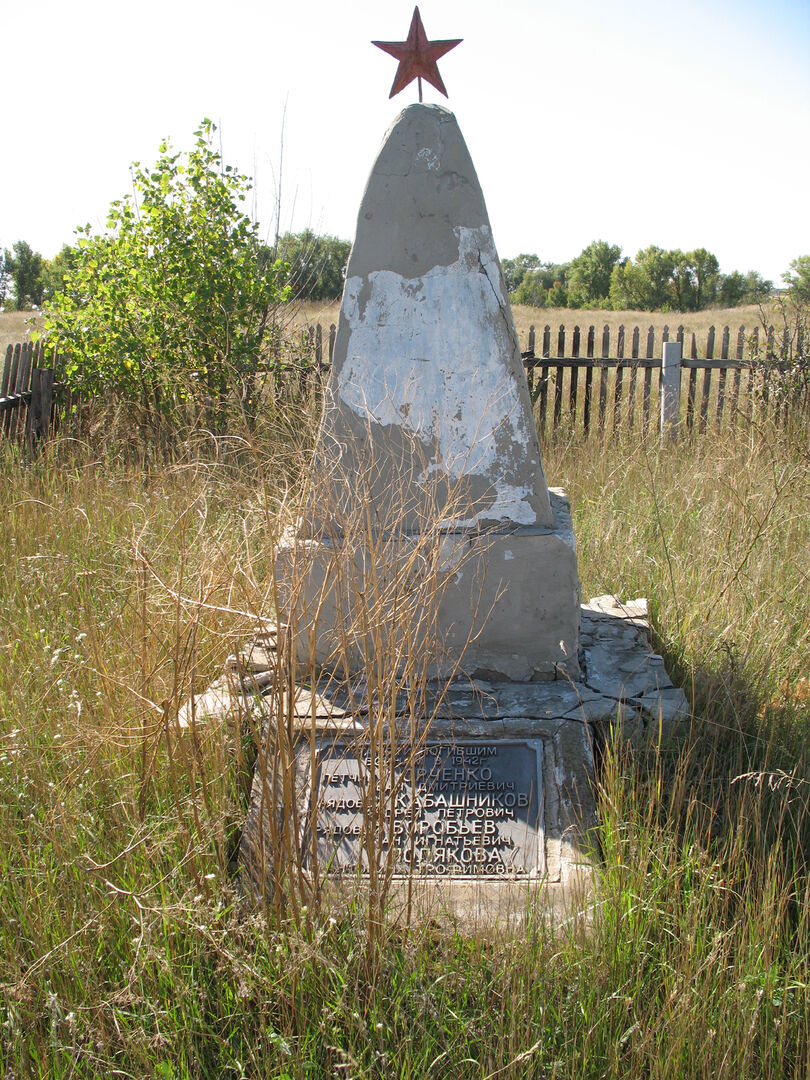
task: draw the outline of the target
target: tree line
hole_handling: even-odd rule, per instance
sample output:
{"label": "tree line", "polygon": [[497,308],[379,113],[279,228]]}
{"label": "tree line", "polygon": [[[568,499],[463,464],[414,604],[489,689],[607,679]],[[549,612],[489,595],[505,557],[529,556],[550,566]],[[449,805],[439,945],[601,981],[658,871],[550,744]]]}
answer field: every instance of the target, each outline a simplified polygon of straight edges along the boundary
{"label": "tree line", "polygon": [[[653,245],[639,251],[635,258],[623,257],[621,247],[597,239],[572,260],[564,263],[543,262],[537,254],[522,254],[502,262],[506,285],[512,303],[541,307],[693,312],[713,307],[731,307],[760,302],[772,293],[775,285],[756,271],[721,273],[717,257],[703,247],[692,251],[666,250]],[[351,244],[345,239],[307,229],[297,233],[288,232],[278,237],[272,245],[259,244],[262,259],[269,264],[280,258],[288,268],[287,277],[292,296],[309,301],[329,301],[340,298]],[[0,250],[0,309],[23,310],[43,307],[60,292],[76,262],[79,246],[64,245],[55,258],[48,260],[21,239],[9,249]],[[783,276],[786,285],[807,280],[807,256],[792,261],[790,271]]]}
{"label": "tree line", "polygon": [[654,245],[639,251],[634,259],[623,256],[621,247],[599,239],[590,244],[572,261],[559,264],[544,262],[535,254],[524,254],[503,261],[504,276],[512,302],[537,307],[548,307],[691,312],[713,307],[731,307],[763,301],[772,293],[774,286],[756,271],[721,273],[718,258],[703,247],[692,251],[666,250]]}

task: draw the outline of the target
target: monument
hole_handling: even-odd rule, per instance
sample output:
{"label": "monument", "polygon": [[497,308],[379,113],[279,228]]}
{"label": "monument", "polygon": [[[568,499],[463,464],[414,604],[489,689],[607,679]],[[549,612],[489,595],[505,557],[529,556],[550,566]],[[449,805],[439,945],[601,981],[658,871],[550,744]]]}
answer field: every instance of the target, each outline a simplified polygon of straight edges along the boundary
{"label": "monument", "polygon": [[[386,136],[364,193],[347,273],[314,468],[322,481],[296,537],[279,550],[277,572],[284,609],[291,607],[285,582],[307,575],[294,619],[305,663],[313,635],[317,665],[345,665],[346,626],[352,624],[351,597],[366,590],[366,583],[347,590],[341,556],[350,546],[359,576],[380,536],[387,538],[387,561],[404,567],[421,537],[442,548],[444,569],[435,568],[441,595],[430,623],[436,657],[435,674],[447,674],[460,662],[472,677],[526,682],[578,677],[580,601],[573,534],[567,500],[547,487],[518,341],[481,189],[454,115],[438,105],[414,104],[403,110]],[[365,659],[357,648],[349,667],[363,668]]]}
{"label": "monument", "polygon": [[[621,606],[608,597],[581,606],[573,530],[566,496],[547,485],[514,323],[480,185],[456,120],[444,107],[421,103],[421,76],[445,92],[434,61],[457,42],[428,42],[417,8],[406,43],[377,43],[401,61],[391,94],[420,78],[420,101],[401,112],[385,137],[361,203],[346,279],[309,494],[300,520],[274,553],[279,629],[248,647],[225,681],[196,702],[196,715],[240,704],[263,715],[264,739],[240,851],[245,881],[261,893],[283,857],[277,841],[285,822],[304,873],[360,881],[384,860],[389,879],[418,877],[445,904],[487,903],[500,884],[532,883],[554,890],[578,878],[593,854],[595,758],[617,726],[631,742],[648,737],[684,713],[685,703],[647,643],[644,602]],[[489,882],[484,901],[463,891],[469,882]]]}

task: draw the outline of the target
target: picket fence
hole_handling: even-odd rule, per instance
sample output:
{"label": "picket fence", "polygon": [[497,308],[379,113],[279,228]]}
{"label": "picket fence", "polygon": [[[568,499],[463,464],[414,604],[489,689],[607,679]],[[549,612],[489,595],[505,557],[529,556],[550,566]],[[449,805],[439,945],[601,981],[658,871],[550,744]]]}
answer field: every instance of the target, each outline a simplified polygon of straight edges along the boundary
{"label": "picket fence", "polygon": [[[704,340],[678,326],[672,335],[667,325],[659,333],[653,328],[604,326],[529,328],[528,337],[521,342],[522,357],[532,403],[541,433],[562,428],[590,433],[639,429],[646,434],[652,424],[670,437],[680,428],[701,432],[768,416],[785,421],[792,412],[810,405],[809,386],[786,378],[789,363],[787,341],[779,340],[772,326],[761,332],[759,328],[709,327]],[[317,324],[301,332],[301,351],[320,378],[330,369],[336,329]],[[663,359],[666,352],[668,361],[665,381]]]}
{"label": "picket fence", "polygon": [[[521,348],[530,396],[541,435],[551,430],[602,434],[656,428],[669,437],[683,430],[703,432],[767,417],[786,421],[791,414],[810,405],[809,385],[789,376],[788,342],[777,341],[773,326],[763,331],[710,327],[699,347],[696,334],[685,334],[683,326],[658,332],[653,328],[604,326],[530,328]],[[53,358],[48,361],[40,341],[7,346],[0,390],[0,436],[34,441],[46,437],[58,421],[66,400],[63,386],[55,377]],[[292,361],[268,365],[276,380],[296,379],[301,393],[317,392],[331,367],[337,327],[315,324],[302,331]]]}
{"label": "picket fence", "polygon": [[48,436],[53,423],[55,408],[55,392],[61,388],[54,381],[53,366],[47,366],[45,352],[40,342],[26,342],[7,346],[0,382],[0,436],[15,439],[38,440]]}

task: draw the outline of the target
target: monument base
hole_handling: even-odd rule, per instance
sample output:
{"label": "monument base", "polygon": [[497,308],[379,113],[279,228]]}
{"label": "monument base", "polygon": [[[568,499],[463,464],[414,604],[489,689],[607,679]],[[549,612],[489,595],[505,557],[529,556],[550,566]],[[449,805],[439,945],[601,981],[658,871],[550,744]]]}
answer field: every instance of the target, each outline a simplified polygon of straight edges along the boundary
{"label": "monument base", "polygon": [[[302,874],[318,880],[329,895],[362,897],[368,886],[367,845],[378,851],[391,871],[389,894],[393,918],[450,916],[472,924],[511,923],[531,912],[546,911],[550,917],[585,910],[592,863],[599,858],[595,788],[602,751],[609,743],[639,748],[668,740],[690,719],[685,696],[668,678],[662,658],[650,650],[646,602],[600,597],[581,607],[582,672],[579,681],[521,683],[463,678],[414,685],[398,680],[383,706],[363,675],[344,681],[326,676],[314,686],[288,686],[279,673],[275,632],[269,629],[229,663],[225,677],[182,707],[179,727],[230,721],[262,728],[263,734],[240,850],[240,874],[247,892],[259,897],[271,888],[279,829],[286,822],[303,857]],[[287,754],[293,752],[292,774],[280,772],[274,733],[282,730]]]}
{"label": "monument base", "polygon": [[391,655],[426,658],[423,665],[425,677],[448,677],[462,670],[472,677],[499,681],[532,682],[579,678],[580,602],[575,545],[568,500],[561,491],[550,492],[555,527],[514,527],[508,531],[441,532],[438,540],[423,534],[370,539],[289,539],[276,549],[276,574],[280,606],[294,630],[299,664],[348,674],[365,670],[381,645]]}

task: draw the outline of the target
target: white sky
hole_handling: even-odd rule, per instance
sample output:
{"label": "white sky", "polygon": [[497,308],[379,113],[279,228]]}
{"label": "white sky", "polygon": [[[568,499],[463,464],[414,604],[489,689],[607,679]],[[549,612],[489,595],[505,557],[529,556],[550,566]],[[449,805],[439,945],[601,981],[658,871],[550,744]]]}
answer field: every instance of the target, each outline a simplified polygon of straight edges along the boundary
{"label": "white sky", "polygon": [[[479,174],[501,257],[532,251],[545,260],[568,261],[593,239],[607,239],[631,255],[648,244],[688,249],[703,245],[716,254],[724,271],[756,269],[777,282],[793,257],[810,252],[810,0],[423,0],[420,9],[429,38],[465,38],[438,64]],[[401,108],[416,100],[416,83],[388,101],[397,62],[369,44],[371,39],[405,40],[414,0],[228,0],[138,0],[0,0],[0,40],[5,103],[0,161],[0,247],[22,238],[50,258],[85,221],[101,228],[111,201],[129,191],[129,162],[153,163],[164,135],[179,149],[190,148],[197,123],[206,115],[220,125],[225,159],[256,178],[256,212],[268,234],[273,231],[284,107],[281,229],[308,227],[351,239],[365,182],[384,133]],[[425,84],[425,101],[446,101]]]}

